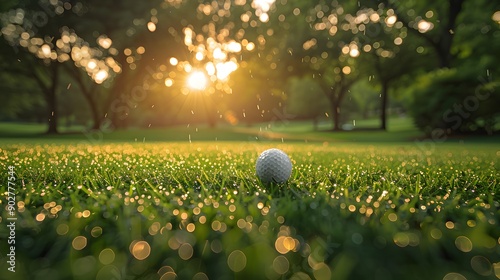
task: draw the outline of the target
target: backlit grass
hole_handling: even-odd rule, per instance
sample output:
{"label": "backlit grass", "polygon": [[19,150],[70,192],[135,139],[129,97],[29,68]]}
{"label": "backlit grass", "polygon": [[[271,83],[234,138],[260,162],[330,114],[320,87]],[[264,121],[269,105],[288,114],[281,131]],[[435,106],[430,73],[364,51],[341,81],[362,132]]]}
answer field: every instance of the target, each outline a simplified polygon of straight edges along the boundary
{"label": "backlit grass", "polygon": [[[500,279],[500,197],[499,190],[500,148],[496,145],[469,146],[456,144],[440,145],[433,152],[423,151],[413,144],[373,145],[284,144],[276,146],[289,154],[294,165],[292,177],[284,186],[263,186],[255,176],[254,165],[259,153],[273,145],[254,142],[123,144],[86,145],[82,144],[6,144],[0,148],[0,191],[5,192],[9,165],[15,166],[17,187],[16,255],[18,263],[16,274],[7,272],[6,258],[7,246],[6,211],[2,211],[0,228],[1,278],[20,279],[167,279],[342,279]],[[4,208],[7,202],[4,194],[0,199]]]}

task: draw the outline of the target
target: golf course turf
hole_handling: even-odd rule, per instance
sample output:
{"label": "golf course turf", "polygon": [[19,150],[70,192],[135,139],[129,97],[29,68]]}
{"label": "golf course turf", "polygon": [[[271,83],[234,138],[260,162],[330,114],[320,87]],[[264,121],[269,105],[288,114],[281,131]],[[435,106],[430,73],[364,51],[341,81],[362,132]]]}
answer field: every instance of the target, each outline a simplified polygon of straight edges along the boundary
{"label": "golf course turf", "polygon": [[[305,279],[500,279],[500,147],[495,144],[437,144],[425,150],[413,143],[370,144],[322,143],[216,142],[103,143],[92,145],[69,141],[56,144],[17,144],[9,142],[0,146],[1,217],[0,232],[0,279]],[[284,150],[292,159],[293,169],[290,180],[286,184],[265,186],[255,177],[255,162],[260,152],[273,147]],[[8,238],[13,233],[7,226],[10,213],[6,211],[9,181],[15,182],[15,248],[16,272],[8,272]]]}

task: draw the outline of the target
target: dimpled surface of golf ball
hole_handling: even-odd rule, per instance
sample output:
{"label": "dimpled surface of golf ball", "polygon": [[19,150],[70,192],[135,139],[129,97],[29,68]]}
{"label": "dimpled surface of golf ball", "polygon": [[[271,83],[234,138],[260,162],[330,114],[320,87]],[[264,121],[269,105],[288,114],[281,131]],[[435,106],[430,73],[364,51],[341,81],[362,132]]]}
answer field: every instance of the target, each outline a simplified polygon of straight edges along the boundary
{"label": "dimpled surface of golf ball", "polygon": [[256,165],[256,173],[260,180],[264,183],[282,183],[286,182],[289,178],[291,174],[292,170],[292,164],[290,159],[287,154],[280,150],[275,148],[269,149],[261,153],[257,160]]}

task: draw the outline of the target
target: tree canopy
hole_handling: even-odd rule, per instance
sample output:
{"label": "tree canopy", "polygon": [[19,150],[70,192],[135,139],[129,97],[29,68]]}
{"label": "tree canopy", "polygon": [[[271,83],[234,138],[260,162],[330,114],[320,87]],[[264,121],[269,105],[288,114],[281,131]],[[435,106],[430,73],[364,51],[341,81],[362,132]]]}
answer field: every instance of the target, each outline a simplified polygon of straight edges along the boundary
{"label": "tree canopy", "polygon": [[[490,92],[493,99],[497,97],[499,58],[495,51],[500,45],[500,5],[493,1],[482,0],[478,1],[462,0],[405,2],[388,0],[355,2],[280,0],[188,1],[175,0],[138,2],[128,0],[117,2],[93,1],[80,2],[76,1],[3,1],[0,5],[1,33],[1,68],[2,120],[42,120],[48,122],[48,132],[56,133],[59,118],[77,121],[91,129],[98,129],[104,124],[118,128],[130,126],[172,125],[178,123],[205,122],[212,126],[219,122],[251,124],[272,119],[286,108],[297,108],[295,104],[311,104],[296,111],[314,119],[318,114],[309,113],[326,101],[333,130],[341,130],[344,116],[354,109],[345,104],[345,97],[356,83],[369,84],[379,95],[380,128],[386,130],[389,96],[407,95],[407,107],[421,129],[443,128],[415,107],[432,104],[425,93],[439,92],[436,102],[445,104],[444,100],[460,103],[476,89]],[[467,128],[448,129],[447,133],[470,131],[487,122],[489,131],[498,130],[498,115],[484,103],[482,117],[468,119]],[[444,90],[439,69],[449,69],[448,75],[457,75],[455,81],[470,81],[470,86]],[[318,84],[322,91],[306,91],[310,83]],[[362,109],[364,100],[358,96],[354,101]],[[67,110],[76,102],[85,103],[77,109]],[[443,118],[435,110],[433,119]]]}

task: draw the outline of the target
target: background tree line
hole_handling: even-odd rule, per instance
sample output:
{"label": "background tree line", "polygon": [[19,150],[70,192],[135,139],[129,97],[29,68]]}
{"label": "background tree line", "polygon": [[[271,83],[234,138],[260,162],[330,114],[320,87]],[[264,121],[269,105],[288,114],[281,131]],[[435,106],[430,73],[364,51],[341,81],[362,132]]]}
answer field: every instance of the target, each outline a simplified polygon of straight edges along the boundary
{"label": "background tree line", "polygon": [[[411,116],[417,126],[428,133],[493,133],[499,130],[499,93],[500,3],[484,0],[476,1],[462,0],[405,2],[388,0],[376,1],[303,1],[295,0],[265,1],[183,1],[177,0],[140,2],[127,0],[114,3],[99,1],[59,1],[11,0],[0,3],[1,34],[0,45],[0,120],[47,122],[48,133],[57,133],[60,125],[81,125],[89,129],[97,129],[103,125],[117,128],[163,126],[190,123],[207,122],[212,126],[219,122],[251,124],[272,119],[279,111],[298,119],[312,119],[315,126],[321,118],[331,120],[333,130],[342,130],[342,125],[350,119],[376,117],[380,118],[380,129],[387,129],[388,110],[397,108]],[[198,68],[208,77],[206,86],[201,91],[190,88],[187,82]]]}

